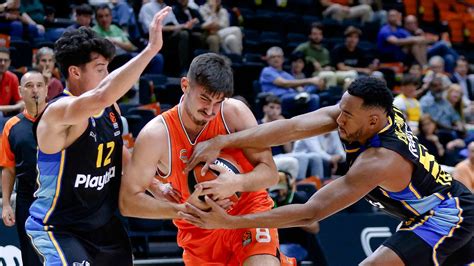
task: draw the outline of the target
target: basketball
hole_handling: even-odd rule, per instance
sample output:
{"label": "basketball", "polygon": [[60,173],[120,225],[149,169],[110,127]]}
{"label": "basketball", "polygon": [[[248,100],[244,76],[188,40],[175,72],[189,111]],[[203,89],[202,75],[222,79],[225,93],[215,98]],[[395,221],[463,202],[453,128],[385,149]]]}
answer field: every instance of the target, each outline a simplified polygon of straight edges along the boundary
{"label": "basketball", "polygon": [[[201,163],[196,166],[193,170],[188,173],[188,187],[191,194],[195,191],[194,186],[199,183],[216,179],[219,174],[216,170],[209,169],[203,177],[201,174],[201,170],[205,163]],[[213,164],[219,165],[225,168],[229,171],[233,173],[238,174],[243,172],[242,167],[238,163],[233,157],[227,154],[221,154],[214,162]],[[228,198],[234,203],[238,201],[240,193],[236,193]],[[199,198],[204,201],[204,197],[200,196]]]}

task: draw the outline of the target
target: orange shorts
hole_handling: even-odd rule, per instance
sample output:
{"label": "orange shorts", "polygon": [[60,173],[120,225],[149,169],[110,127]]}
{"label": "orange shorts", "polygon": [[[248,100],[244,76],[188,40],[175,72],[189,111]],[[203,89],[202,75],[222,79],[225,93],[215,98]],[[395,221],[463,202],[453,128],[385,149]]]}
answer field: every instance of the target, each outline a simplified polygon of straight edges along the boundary
{"label": "orange shorts", "polygon": [[[203,265],[242,265],[248,257],[256,255],[272,255],[277,257],[281,260],[281,265],[296,265],[296,259],[288,258],[279,252],[279,248],[278,233],[277,229],[259,228],[255,229],[244,229],[226,230],[222,229],[214,230],[191,230],[186,232],[180,231],[178,234],[179,241],[184,250],[183,259],[187,266],[192,265],[200,266]],[[188,241],[193,238],[195,241]]]}

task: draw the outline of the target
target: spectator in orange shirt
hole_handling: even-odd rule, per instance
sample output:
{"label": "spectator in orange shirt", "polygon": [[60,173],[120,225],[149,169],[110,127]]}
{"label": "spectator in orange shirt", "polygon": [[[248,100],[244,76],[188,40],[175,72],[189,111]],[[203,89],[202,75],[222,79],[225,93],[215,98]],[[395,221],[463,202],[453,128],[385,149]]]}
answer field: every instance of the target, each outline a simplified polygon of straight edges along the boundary
{"label": "spectator in orange shirt", "polygon": [[17,76],[13,73],[7,70],[9,69],[11,61],[10,58],[10,53],[9,49],[4,47],[0,47],[0,132],[3,128],[3,126],[7,119],[3,117],[11,116],[14,112],[18,112],[22,110],[24,106],[22,99],[19,93],[19,82]]}

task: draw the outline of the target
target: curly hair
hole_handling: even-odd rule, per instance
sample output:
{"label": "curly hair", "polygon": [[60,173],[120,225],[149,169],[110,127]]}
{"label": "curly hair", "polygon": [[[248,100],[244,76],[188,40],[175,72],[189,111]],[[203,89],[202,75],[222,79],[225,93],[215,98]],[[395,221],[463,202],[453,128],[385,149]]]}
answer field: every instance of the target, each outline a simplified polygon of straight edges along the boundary
{"label": "curly hair", "polygon": [[220,55],[213,53],[205,53],[194,58],[191,64],[187,75],[190,81],[194,82],[198,85],[203,86],[205,90],[213,95],[222,94],[226,97],[231,97],[233,94],[233,73],[228,59]]}
{"label": "curly hair", "polygon": [[363,107],[378,107],[384,109],[387,114],[392,114],[393,110],[393,95],[386,85],[385,81],[381,79],[373,77],[360,77],[352,82],[348,89],[349,94],[363,99]]}
{"label": "curly hair", "polygon": [[115,56],[115,47],[109,40],[99,37],[91,29],[84,27],[78,28],[80,29],[67,31],[55,42],[55,53],[56,61],[59,65],[62,73],[67,79],[69,75],[68,70],[69,66],[82,66],[92,61],[91,54],[93,53],[97,53],[103,56],[110,61]]}

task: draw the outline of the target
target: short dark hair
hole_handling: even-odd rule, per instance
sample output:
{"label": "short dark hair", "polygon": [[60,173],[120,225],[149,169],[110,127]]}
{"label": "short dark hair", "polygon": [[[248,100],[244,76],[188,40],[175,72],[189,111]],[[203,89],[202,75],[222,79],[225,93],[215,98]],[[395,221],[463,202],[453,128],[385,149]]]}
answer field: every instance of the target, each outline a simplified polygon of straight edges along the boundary
{"label": "short dark hair", "polygon": [[103,56],[110,61],[113,57],[115,53],[115,46],[108,40],[97,36],[93,30],[85,27],[81,27],[78,29],[66,31],[55,43],[55,54],[56,60],[60,67],[62,74],[68,79],[68,68],[71,66],[82,66],[91,61],[91,53],[97,53]]}
{"label": "short dark hair", "polygon": [[0,53],[4,53],[10,55],[10,49],[5,47],[0,47]]}
{"label": "short dark hair", "polygon": [[110,14],[112,11],[112,10],[108,4],[102,4],[98,6],[97,6],[95,10],[96,14],[97,17],[97,12],[100,10],[109,10]]}
{"label": "short dark hair", "polygon": [[415,76],[411,74],[405,74],[402,79],[401,84],[402,86],[413,85],[418,86],[419,84],[419,79]]}
{"label": "short dark hair", "polygon": [[75,10],[76,15],[93,15],[93,11],[92,7],[88,4],[84,3],[76,7]]}
{"label": "short dark hair", "polygon": [[292,62],[296,61],[300,59],[304,61],[305,61],[305,54],[303,52],[299,51],[297,51],[293,52],[290,56],[290,62]]}
{"label": "short dark hair", "polygon": [[198,85],[203,86],[205,90],[213,95],[222,94],[226,97],[231,97],[233,94],[233,73],[228,59],[220,55],[213,53],[206,53],[195,57],[191,63],[187,76],[191,82],[194,82]]}
{"label": "short dark hair", "polygon": [[325,30],[324,29],[324,27],[322,23],[318,22],[314,22],[311,24],[311,28],[310,31],[311,31],[315,28],[320,30],[321,31]]}
{"label": "short dark hair", "polygon": [[269,94],[269,95],[265,97],[263,105],[264,106],[271,104],[277,104],[281,105],[281,101],[280,98],[273,94]]}
{"label": "short dark hair", "polygon": [[392,114],[393,110],[392,108],[393,104],[393,94],[388,88],[384,80],[378,78],[372,77],[361,77],[354,80],[351,84],[348,89],[349,94],[363,99],[363,107],[378,107],[384,109],[387,114]]}

